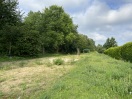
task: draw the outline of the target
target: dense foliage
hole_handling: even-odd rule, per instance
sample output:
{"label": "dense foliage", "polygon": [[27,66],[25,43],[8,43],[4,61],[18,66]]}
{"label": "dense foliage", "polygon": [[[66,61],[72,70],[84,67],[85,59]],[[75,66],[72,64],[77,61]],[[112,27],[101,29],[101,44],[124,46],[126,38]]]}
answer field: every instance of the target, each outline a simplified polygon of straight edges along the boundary
{"label": "dense foliage", "polygon": [[124,44],[121,49],[121,55],[123,59],[128,61],[132,62],[132,42],[127,42],[129,43]]}
{"label": "dense foliage", "polygon": [[102,45],[98,44],[96,47],[97,52],[100,53],[104,53],[105,49]]}
{"label": "dense foliage", "polygon": [[37,11],[39,12],[34,12],[30,11],[23,21],[21,21],[22,19],[19,11],[17,6],[18,4],[19,3],[14,0],[2,0],[4,1],[0,1],[0,54],[12,56],[12,55],[21,56],[32,56],[49,52],[50,53],[58,52],[65,53],[74,53],[79,49],[82,53],[84,48],[85,49],[95,50],[95,42],[91,39],[89,38],[85,35],[79,34],[77,30],[78,26],[74,24],[73,23],[72,18],[66,13],[65,12],[63,8],[56,5],[53,5],[48,8],[45,8],[43,12]]}
{"label": "dense foliage", "polygon": [[123,45],[124,46],[117,47],[113,47],[106,50],[105,51],[104,53],[112,57],[117,59],[121,59],[132,62],[132,42],[130,42]]}
{"label": "dense foliage", "polygon": [[15,25],[19,23],[20,21],[20,17],[21,19],[20,14],[20,13],[17,9],[16,11],[18,3],[18,2],[15,1],[17,0],[0,0],[0,29],[4,28],[4,26],[8,24],[9,25]]}
{"label": "dense foliage", "polygon": [[104,51],[104,53],[116,59],[121,59],[121,47],[112,47]]}

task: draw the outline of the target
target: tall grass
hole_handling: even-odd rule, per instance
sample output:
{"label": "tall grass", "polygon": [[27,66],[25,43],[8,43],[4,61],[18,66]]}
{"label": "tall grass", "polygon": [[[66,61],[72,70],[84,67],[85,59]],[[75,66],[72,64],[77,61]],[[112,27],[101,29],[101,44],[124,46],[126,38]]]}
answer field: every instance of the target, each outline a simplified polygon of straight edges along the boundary
{"label": "tall grass", "polygon": [[91,54],[88,54],[84,57],[78,62],[76,64],[76,68],[66,75],[60,78],[48,91],[40,93],[38,96],[32,97],[35,99],[35,98],[42,99],[131,99],[132,95],[132,64],[130,63],[125,62],[113,59],[108,56],[101,54],[93,53],[89,53]]}

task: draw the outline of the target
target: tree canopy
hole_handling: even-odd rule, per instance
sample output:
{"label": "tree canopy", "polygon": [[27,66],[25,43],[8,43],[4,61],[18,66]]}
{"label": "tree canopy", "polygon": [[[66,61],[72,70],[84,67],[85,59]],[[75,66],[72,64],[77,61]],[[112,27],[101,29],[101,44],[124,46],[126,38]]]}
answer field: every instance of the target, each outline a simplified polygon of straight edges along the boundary
{"label": "tree canopy", "polygon": [[111,47],[115,47],[118,46],[116,41],[114,37],[110,37],[112,38],[108,38],[103,46],[103,47],[107,49]]}
{"label": "tree canopy", "polygon": [[25,56],[32,56],[40,54],[49,53],[54,53],[58,52],[65,53],[75,53],[79,48],[82,52],[84,48],[85,49],[95,50],[95,43],[93,40],[82,34],[79,34],[77,30],[78,26],[73,23],[72,19],[69,14],[67,14],[61,6],[53,5],[49,7],[44,9],[43,12],[37,11],[39,12],[36,12],[30,11],[23,21],[19,11],[17,7],[18,3],[14,0],[2,0],[4,1],[0,1],[0,49],[1,53],[0,54],[8,55]]}

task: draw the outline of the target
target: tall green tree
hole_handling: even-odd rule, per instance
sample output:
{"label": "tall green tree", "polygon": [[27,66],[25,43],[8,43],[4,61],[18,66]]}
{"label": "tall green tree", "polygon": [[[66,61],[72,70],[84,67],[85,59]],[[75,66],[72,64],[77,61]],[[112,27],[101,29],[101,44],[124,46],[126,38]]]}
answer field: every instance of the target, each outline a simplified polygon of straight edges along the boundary
{"label": "tall green tree", "polygon": [[88,44],[87,45],[89,50],[91,51],[95,51],[96,50],[95,41],[93,39],[89,38],[87,40]]}
{"label": "tall green tree", "polygon": [[18,3],[17,0],[0,0],[0,28],[1,30],[3,26],[4,27],[6,24],[11,25],[15,25],[20,22],[21,18],[20,11],[18,11],[18,6],[17,8]]}
{"label": "tall green tree", "polygon": [[40,29],[41,25],[40,27],[41,24],[40,24],[42,20],[42,13],[40,11],[36,12],[30,11],[27,16],[27,17],[24,18],[24,24],[28,25],[28,27],[29,25],[31,30],[35,30],[39,31],[41,28]]}
{"label": "tall green tree", "polygon": [[20,56],[35,56],[39,54],[40,53],[41,45],[41,41],[39,32],[35,30],[30,29],[30,26],[26,25],[23,25],[19,28],[21,28],[20,32],[21,36],[19,38],[17,42],[16,49],[16,51],[14,53],[15,55]]}
{"label": "tall green tree", "polygon": [[0,1],[0,52],[5,54],[21,56],[26,55],[31,56],[36,55],[40,53],[40,51],[44,53],[45,52],[57,52],[72,53],[79,49],[82,51],[83,49],[88,48],[93,51],[95,45],[94,41],[85,35],[78,34],[77,30],[78,26],[74,24],[73,23],[72,18],[66,13],[62,7],[55,5],[50,6],[49,8],[44,8],[46,9],[42,12],[34,12],[30,11],[23,21],[21,21],[21,17],[20,12],[19,12],[17,7],[18,3],[16,0],[2,0],[4,1]]}
{"label": "tall green tree", "polygon": [[[56,51],[57,52],[61,50],[67,50],[65,49],[69,47],[68,43],[67,39],[68,41],[68,36],[69,34],[73,34],[73,35],[77,34],[76,31],[76,26],[73,24],[72,19],[73,18],[69,18],[71,17],[66,13],[65,12],[62,7],[61,7],[54,5],[52,6],[48,7],[50,8],[45,8],[45,9],[42,15],[42,22],[41,20],[42,27],[41,31],[43,39],[43,48],[45,49],[50,47],[51,48]],[[49,44],[53,46],[51,47],[49,45]]]}
{"label": "tall green tree", "polygon": [[112,38],[108,38],[103,46],[103,47],[107,49],[111,47],[115,47],[118,46],[116,41],[114,37],[110,37]]}
{"label": "tall green tree", "polygon": [[20,12],[19,12],[17,7],[18,3],[16,0],[0,0],[0,46],[1,44],[0,49],[2,53],[5,53],[11,55],[13,49],[12,49],[15,45],[18,33],[18,27],[19,27],[18,25],[21,21],[21,17]]}
{"label": "tall green tree", "polygon": [[2,52],[8,55],[14,54],[13,53],[15,49],[16,44],[18,40],[21,35],[20,34],[20,30],[19,26],[17,26],[5,25],[3,30],[1,32],[3,33],[0,33],[1,39],[0,38],[0,43],[2,46],[1,45]]}

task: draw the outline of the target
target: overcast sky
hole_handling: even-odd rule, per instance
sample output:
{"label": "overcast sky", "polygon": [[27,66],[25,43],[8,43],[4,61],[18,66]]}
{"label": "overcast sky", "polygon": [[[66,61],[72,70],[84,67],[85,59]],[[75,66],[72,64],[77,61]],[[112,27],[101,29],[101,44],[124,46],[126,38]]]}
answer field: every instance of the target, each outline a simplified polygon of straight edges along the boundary
{"label": "overcast sky", "polygon": [[127,42],[128,42],[132,41],[132,0],[18,0],[19,2],[19,8],[22,9],[25,14],[27,14],[30,10],[35,11],[41,11],[46,7],[48,7],[55,4],[59,6],[63,6],[64,9],[66,13],[71,14],[69,15],[73,18],[74,24],[78,24],[79,28],[78,27],[78,32],[84,34],[93,39],[96,43],[97,44],[104,44],[104,43],[108,37],[114,37],[118,43],[118,45],[121,45]]}

